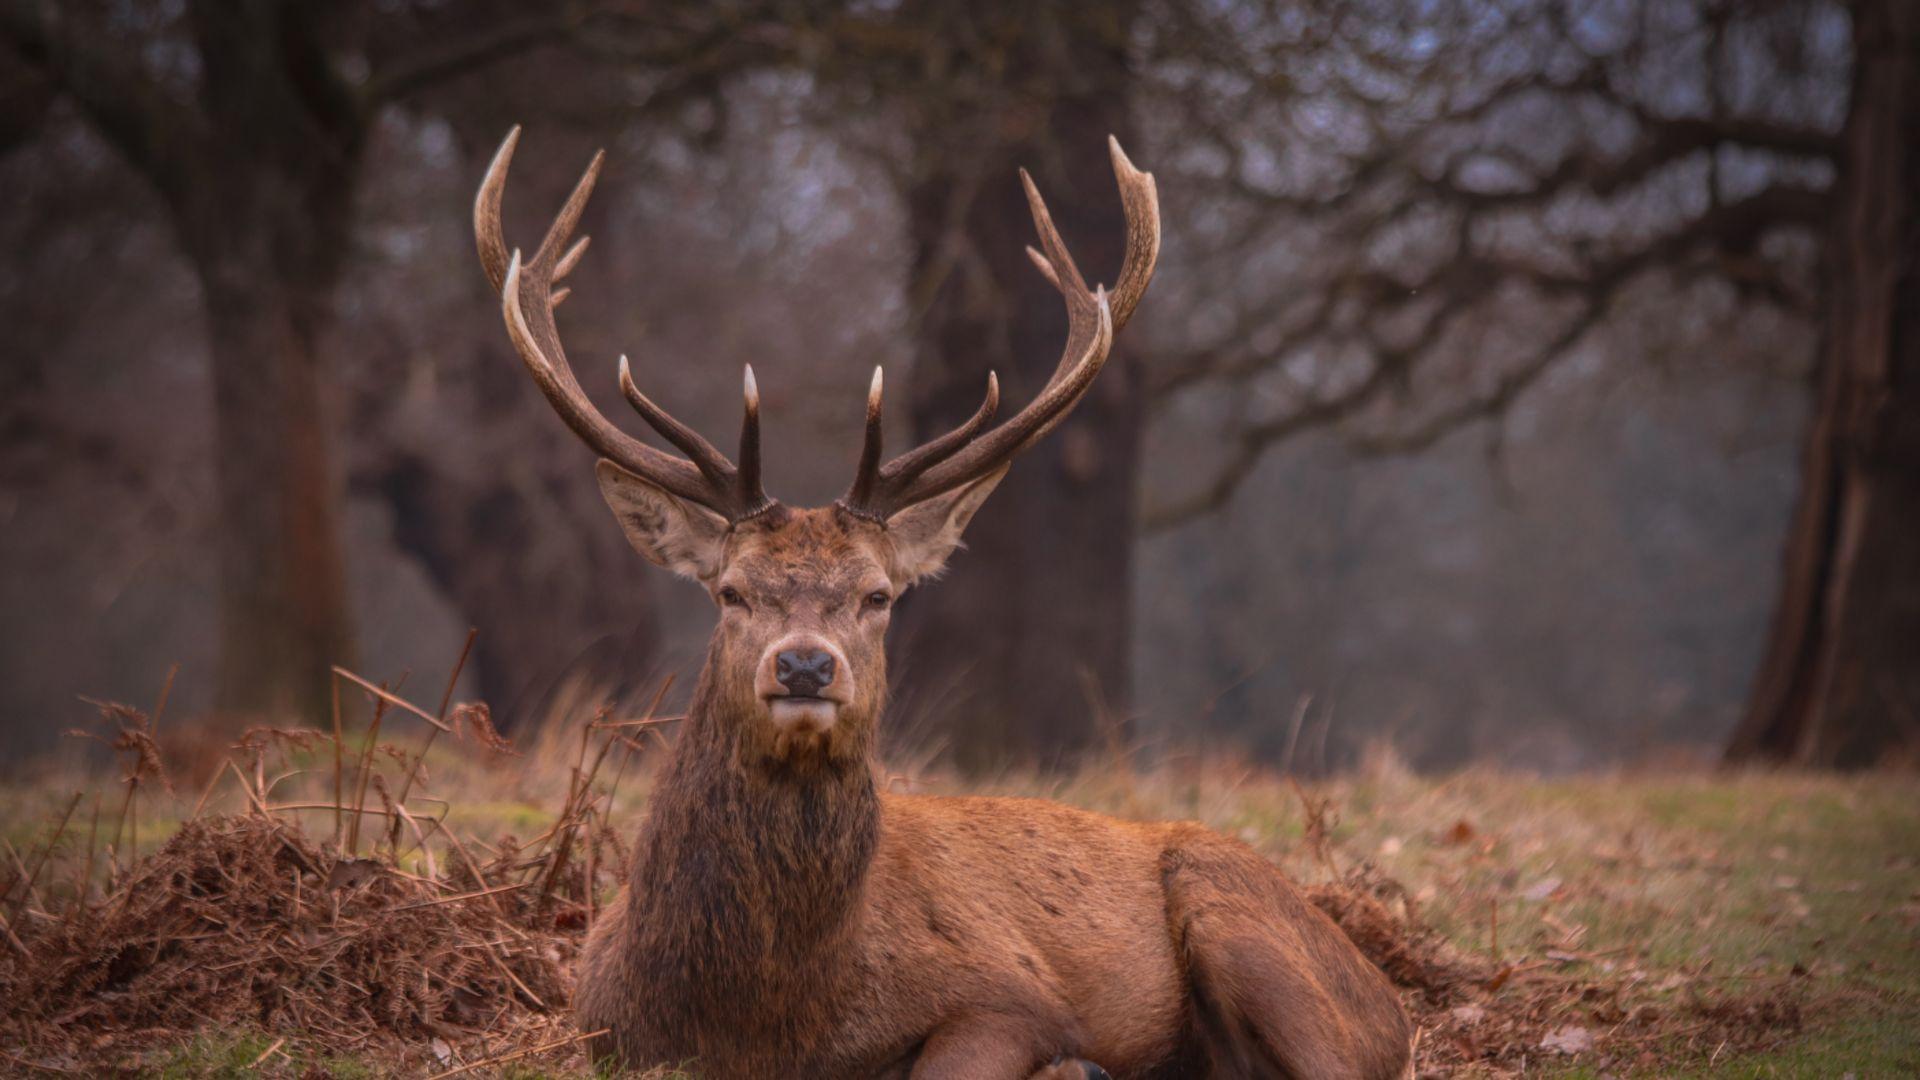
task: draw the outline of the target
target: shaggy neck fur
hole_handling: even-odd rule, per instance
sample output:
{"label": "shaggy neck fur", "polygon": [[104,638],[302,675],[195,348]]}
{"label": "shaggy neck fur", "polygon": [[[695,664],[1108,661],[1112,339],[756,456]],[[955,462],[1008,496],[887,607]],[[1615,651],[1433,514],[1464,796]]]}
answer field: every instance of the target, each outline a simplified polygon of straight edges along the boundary
{"label": "shaggy neck fur", "polygon": [[730,1074],[753,1064],[737,1059],[742,1046],[780,1047],[808,1057],[817,1049],[809,1044],[833,1031],[835,1005],[847,996],[834,990],[855,961],[848,943],[857,926],[864,886],[879,831],[879,800],[865,752],[844,760],[792,763],[759,759],[742,744],[743,721],[726,715],[710,664],[701,677],[675,757],[652,801],[636,852],[626,925],[634,986],[647,988],[647,1023],[662,1046]]}

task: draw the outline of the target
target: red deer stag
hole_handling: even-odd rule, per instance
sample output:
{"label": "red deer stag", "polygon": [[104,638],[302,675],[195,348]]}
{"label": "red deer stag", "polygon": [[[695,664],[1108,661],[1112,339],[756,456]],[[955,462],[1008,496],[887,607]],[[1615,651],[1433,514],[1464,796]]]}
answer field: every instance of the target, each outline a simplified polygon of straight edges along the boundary
{"label": "red deer stag", "polygon": [[763,491],[757,391],[749,368],[738,464],[643,394],[622,358],[618,384],[633,407],[684,459],[641,443],[596,411],[568,366],[553,313],[587,240],[570,243],[602,161],[597,155],[530,259],[506,245],[500,208],[517,129],[502,144],[478,194],[475,215],[480,260],[501,297],[508,334],[534,380],[575,433],[599,454],[598,483],[631,543],[644,557],[707,588],[719,617],[680,738],[639,835],[629,886],[590,931],[575,1003],[595,1054],[633,1068],[680,1062],[715,1077],[1058,1078],[1212,1076],[1391,1077],[1409,1070],[1410,1023],[1387,979],[1272,865],[1249,848],[1196,825],[1124,822],[1033,799],[929,797],[883,793],[875,782],[874,738],[886,697],[884,634],[899,594],[938,571],[1013,458],[1059,423],[1087,391],[1151,279],[1160,239],[1156,185],[1109,142],[1127,221],[1125,260],[1113,291],[1087,288],[1030,179],[1022,173],[1041,244],[1032,261],[1065,298],[1070,321],[1064,353],[1049,384],[1010,420],[990,428],[999,393],[990,375],[981,408],[959,428],[883,464],[880,372],[869,390],[864,445],[852,486],[828,508],[786,508]]}

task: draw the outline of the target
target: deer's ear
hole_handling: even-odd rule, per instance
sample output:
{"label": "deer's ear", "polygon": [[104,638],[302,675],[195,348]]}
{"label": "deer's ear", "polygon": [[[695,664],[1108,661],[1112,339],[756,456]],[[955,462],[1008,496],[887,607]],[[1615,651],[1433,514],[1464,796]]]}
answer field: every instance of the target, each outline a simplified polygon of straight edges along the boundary
{"label": "deer's ear", "polygon": [[939,573],[954,550],[961,546],[962,533],[976,512],[1006,474],[1009,465],[1004,465],[966,485],[904,509],[887,520],[887,528],[894,550],[892,573],[897,582],[905,585]]}
{"label": "deer's ear", "polygon": [[711,580],[720,568],[728,525],[724,518],[676,496],[604,458],[597,463],[596,472],[602,493],[633,547],[648,560],[664,568],[703,583]]}

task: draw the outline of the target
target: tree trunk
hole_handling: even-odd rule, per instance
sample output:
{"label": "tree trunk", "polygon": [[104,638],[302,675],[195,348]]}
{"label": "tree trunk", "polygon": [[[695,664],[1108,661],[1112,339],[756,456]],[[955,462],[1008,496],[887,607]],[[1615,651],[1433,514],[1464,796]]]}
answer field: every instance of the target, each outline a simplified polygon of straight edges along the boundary
{"label": "tree trunk", "polygon": [[223,0],[195,0],[186,8],[201,67],[198,93],[200,143],[194,154],[175,159],[155,181],[171,205],[175,230],[200,276],[207,311],[214,387],[221,585],[219,709],[243,717],[320,719],[327,712],[331,664],[350,665],[351,620],[340,534],[342,491],[332,454],[321,346],[332,313],[331,296],[348,250],[351,210],[368,120],[326,66],[318,7]]}
{"label": "tree trunk", "polygon": [[215,397],[220,583],[220,665],[217,702],[222,712],[249,717],[298,717],[314,721],[325,714],[330,664],[353,662],[339,523],[339,487],[331,459],[316,345],[319,328],[308,297],[273,279],[272,268],[242,263],[203,268]]}
{"label": "tree trunk", "polygon": [[[651,572],[612,529],[605,528],[600,506],[570,506],[562,495],[566,485],[502,461],[497,468],[454,468],[428,448],[404,444],[366,478],[393,510],[395,543],[414,557],[479,633],[471,665],[481,694],[504,727],[542,719],[577,692],[593,703],[635,699],[658,677],[659,636],[647,606]],[[510,452],[525,454],[528,436],[511,425],[488,426],[509,432]],[[569,440],[565,461],[577,470],[582,459],[568,432],[560,435]],[[552,418],[540,401],[542,430],[551,436]],[[495,449],[477,445],[466,452],[488,457]],[[517,365],[511,358],[489,354],[503,366]]]}
{"label": "tree trunk", "polygon": [[[938,741],[965,767],[980,769],[1012,762],[1059,766],[1115,732],[1129,700],[1130,603],[1136,463],[1142,421],[1137,378],[1122,345],[1071,418],[1021,458],[972,524],[946,580],[908,595],[900,612],[896,715],[910,739]],[[1040,390],[1055,369],[1067,330],[1062,301],[1023,255],[1035,238],[1016,169],[1031,170],[1088,281],[1113,281],[1124,246],[1123,218],[1105,144],[1108,133],[1129,139],[1124,15],[1102,8],[1102,28],[1067,25],[1092,14],[1037,10],[1032,20],[1018,20],[1003,82],[1012,88],[993,115],[968,117],[970,137],[956,138],[945,109],[914,133],[922,172],[907,194],[916,279],[930,287],[919,326],[910,401],[915,435],[922,440],[952,428],[976,408],[989,370],[998,371],[1006,417]]]}
{"label": "tree trunk", "polygon": [[1729,761],[1769,760],[1831,766],[1863,766],[1920,744],[1920,512],[1920,237],[1920,9],[1902,0],[1865,0],[1855,6],[1855,73],[1830,250],[1828,313],[1818,397],[1803,451],[1802,493],[1790,528],[1781,593],[1749,707],[1726,749]]}
{"label": "tree trunk", "polygon": [[[155,37],[103,15],[54,18],[55,4],[0,4],[0,34],[33,66],[31,73],[0,73],[0,148],[30,133],[56,90],[71,96],[99,133],[154,185],[203,288],[215,398],[220,628],[219,706],[246,719],[319,718],[327,710],[330,665],[352,663],[350,619],[340,536],[342,492],[329,444],[322,345],[350,240],[352,202],[365,145],[383,102],[416,94],[572,32],[577,19],[524,20],[510,6],[443,20],[400,8],[377,16],[356,6],[269,0],[188,0]],[[494,484],[447,489],[476,499],[471,505],[413,499],[419,462],[397,464],[394,496],[404,544],[426,558],[474,559],[471,571],[428,565],[483,628],[477,670],[492,692],[568,645],[512,610],[527,598],[513,586],[492,583],[525,548],[512,546],[529,526],[526,506],[502,521]],[[612,634],[591,652],[599,657],[649,645],[645,632]],[[590,577],[566,587],[600,602],[609,608],[605,581]],[[165,78],[149,76],[139,58],[159,50],[170,57]],[[349,57],[376,67],[370,78],[344,75],[337,61]],[[449,510],[449,521],[424,521],[419,513]]]}

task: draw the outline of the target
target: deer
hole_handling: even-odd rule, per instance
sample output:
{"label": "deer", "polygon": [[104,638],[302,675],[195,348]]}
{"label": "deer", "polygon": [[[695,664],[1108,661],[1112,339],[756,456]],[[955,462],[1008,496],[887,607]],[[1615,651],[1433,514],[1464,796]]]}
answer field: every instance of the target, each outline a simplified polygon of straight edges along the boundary
{"label": "deer", "polygon": [[554,314],[588,241],[572,239],[605,158],[596,154],[529,259],[506,243],[500,215],[517,126],[496,152],[474,203],[477,246],[515,351],[554,410],[596,454],[600,492],[639,555],[707,590],[718,616],[690,703],[639,828],[626,884],[588,930],[572,1005],[593,1057],[632,1069],[684,1064],[706,1077],[894,1077],[915,1080],[1093,1080],[1184,1076],[1408,1077],[1413,1028],[1392,984],[1266,857],[1197,823],[1133,823],[1038,799],[934,796],[886,791],[875,747],[887,696],[885,632],[901,593],[937,575],[1014,458],[1064,420],[1091,386],[1152,278],[1161,240],[1157,186],[1109,139],[1127,230],[1115,287],[1087,287],[1030,176],[1020,172],[1041,246],[1027,254],[1066,302],[1068,337],[1053,376],[1025,407],[998,425],[999,383],[990,373],[981,406],[958,428],[883,462],[882,371],[873,372],[854,481],[831,506],[788,508],[763,488],[758,386],[747,366],[737,464],[639,390],[623,355],[616,373],[622,395],[676,455],[620,429],[589,401],[566,358]]}

